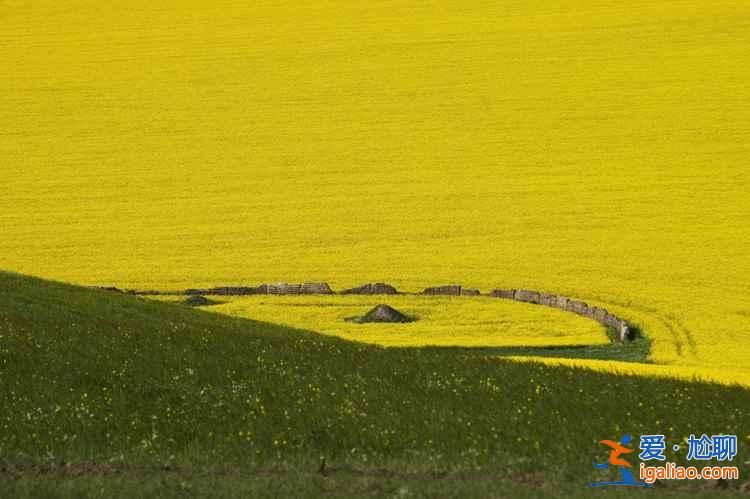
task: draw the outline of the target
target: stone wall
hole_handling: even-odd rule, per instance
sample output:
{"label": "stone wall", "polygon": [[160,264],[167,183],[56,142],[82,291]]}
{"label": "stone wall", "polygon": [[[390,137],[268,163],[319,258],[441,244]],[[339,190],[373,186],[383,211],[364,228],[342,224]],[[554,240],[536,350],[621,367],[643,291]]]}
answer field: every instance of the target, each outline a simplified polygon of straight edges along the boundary
{"label": "stone wall", "polygon": [[296,295],[300,294],[301,288],[301,284],[275,283],[266,285],[267,293],[273,295]]}
{"label": "stone wall", "polygon": [[303,283],[300,287],[300,294],[334,294],[328,283],[322,282],[313,282],[311,283]]}
{"label": "stone wall", "polygon": [[540,293],[535,291],[525,290],[522,289],[514,291],[514,300],[522,302],[538,304],[540,303]]}
{"label": "stone wall", "polygon": [[442,285],[444,286],[429,287],[423,290],[422,295],[442,295],[457,296],[461,295],[461,291],[462,289],[460,285]]}
{"label": "stone wall", "polygon": [[[488,296],[557,308],[589,318],[615,330],[620,341],[628,341],[633,339],[633,331],[627,322],[603,308],[589,305],[585,302],[562,296],[524,289],[494,289]],[[189,289],[184,292],[185,295],[224,295],[231,296],[254,295],[305,295],[316,294],[327,295],[335,293],[326,282],[309,282],[300,284],[278,283],[260,285],[256,287],[219,287],[203,289]],[[420,294],[434,296],[477,296],[481,294],[478,289],[464,288],[456,284],[427,287]],[[344,290],[339,294],[348,295],[392,295],[399,294],[395,287],[385,283],[371,283]],[[127,290],[133,294],[163,294],[157,291],[139,291]],[[124,291],[111,287],[102,287],[98,289],[120,292]]]}
{"label": "stone wall", "polygon": [[262,284],[256,287],[219,287],[200,289],[188,289],[183,293],[187,295],[214,295],[227,296],[264,295],[268,294],[279,295],[320,294],[333,294],[333,292],[328,284],[323,282],[312,283],[294,284],[284,283]]}
{"label": "stone wall", "polygon": [[514,290],[505,290],[497,289],[490,292],[489,296],[500,298],[509,299],[514,299]]}
{"label": "stone wall", "polygon": [[350,294],[355,295],[393,295],[398,294],[397,288],[385,283],[369,283],[358,287],[348,289],[341,291],[341,294],[348,295]]}
{"label": "stone wall", "polygon": [[489,296],[528,303],[532,303],[557,308],[577,314],[594,320],[615,330],[620,341],[628,341],[633,339],[633,331],[625,320],[618,317],[603,308],[588,305],[587,303],[579,300],[574,300],[566,297],[527,290],[503,289],[496,289],[489,293]]}

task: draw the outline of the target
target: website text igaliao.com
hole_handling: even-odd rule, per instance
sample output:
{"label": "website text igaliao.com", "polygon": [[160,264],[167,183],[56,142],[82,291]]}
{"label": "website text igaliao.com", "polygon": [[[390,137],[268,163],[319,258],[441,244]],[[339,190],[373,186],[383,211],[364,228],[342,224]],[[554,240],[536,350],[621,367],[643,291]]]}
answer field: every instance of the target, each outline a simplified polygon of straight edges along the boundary
{"label": "website text igaliao.com", "polygon": [[707,466],[700,468],[693,466],[680,466],[673,462],[669,462],[662,466],[646,466],[644,462],[640,464],[640,479],[649,484],[653,484],[657,480],[690,480],[713,479],[735,480],[739,479],[739,469],[735,466]]}

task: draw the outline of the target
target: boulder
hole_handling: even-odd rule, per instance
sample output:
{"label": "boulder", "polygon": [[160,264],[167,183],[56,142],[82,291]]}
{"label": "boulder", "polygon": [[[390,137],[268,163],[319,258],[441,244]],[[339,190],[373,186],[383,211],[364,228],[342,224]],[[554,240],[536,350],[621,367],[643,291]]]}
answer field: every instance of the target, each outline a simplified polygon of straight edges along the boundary
{"label": "boulder", "polygon": [[540,302],[540,293],[535,291],[525,290],[516,290],[514,294],[514,298],[516,301],[539,304]]}
{"label": "boulder", "polygon": [[424,290],[421,294],[428,295],[444,295],[457,296],[461,294],[461,285],[442,285],[444,286],[429,287]]}
{"label": "boulder", "polygon": [[369,283],[364,285],[342,291],[341,294],[368,295],[393,295],[398,294],[397,288],[385,283]]}
{"label": "boulder", "polygon": [[333,292],[328,284],[324,282],[318,282],[316,283],[303,283],[300,288],[300,294],[333,294]]}
{"label": "boulder", "polygon": [[208,306],[216,303],[201,295],[192,295],[182,302],[185,305],[193,307]]}
{"label": "boulder", "polygon": [[561,296],[557,296],[556,299],[555,307],[564,310],[568,310],[569,302],[570,301],[567,297]]}
{"label": "boulder", "polygon": [[609,313],[607,313],[602,321],[602,323],[606,325],[615,329],[619,327],[620,323],[620,319],[617,317]]}
{"label": "boulder", "polygon": [[462,288],[461,291],[461,295],[466,296],[478,296],[482,293],[477,289],[466,288]]}
{"label": "boulder", "polygon": [[599,307],[590,307],[590,314],[593,319],[603,324],[608,314],[609,315],[607,310]]}
{"label": "boulder", "polygon": [[415,319],[404,314],[392,307],[386,304],[379,304],[369,311],[362,317],[347,318],[348,321],[360,323],[402,323],[413,322]]}
{"label": "boulder", "polygon": [[570,300],[568,303],[567,310],[575,313],[584,316],[588,315],[588,310],[589,308],[587,303],[580,301],[574,300]]}
{"label": "boulder", "polygon": [[511,289],[496,289],[490,292],[489,296],[494,297],[506,299],[514,299],[515,290]]}
{"label": "boulder", "polygon": [[272,284],[267,284],[267,293],[275,295],[296,295],[300,294],[301,286],[300,284],[276,283]]}
{"label": "boulder", "polygon": [[620,341],[625,342],[632,340],[633,338],[632,330],[629,327],[626,321],[620,319],[620,323],[618,326],[617,331]]}
{"label": "boulder", "polygon": [[540,297],[539,302],[542,305],[550,307],[555,307],[557,303],[557,296],[552,294],[540,293]]}

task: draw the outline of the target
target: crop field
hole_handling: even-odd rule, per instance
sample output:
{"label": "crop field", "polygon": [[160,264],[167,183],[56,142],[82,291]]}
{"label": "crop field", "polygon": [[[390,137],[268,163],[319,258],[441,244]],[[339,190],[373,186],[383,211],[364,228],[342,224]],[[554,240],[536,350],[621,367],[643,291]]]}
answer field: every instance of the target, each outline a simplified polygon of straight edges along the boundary
{"label": "crop field", "polygon": [[[493,287],[526,288],[558,293],[602,305],[638,325],[652,341],[650,360],[668,370],[750,386],[750,197],[750,90],[749,81],[750,5],[736,0],[584,1],[566,5],[542,1],[411,3],[396,1],[342,2],[181,2],[178,7],[137,0],[101,9],[95,1],[3,3],[0,47],[0,268],[82,284],[165,289],[282,281],[328,281],[335,289],[381,280],[413,292],[427,285],[455,282],[487,291]],[[422,339],[404,335],[400,342],[424,342],[460,326],[469,342],[534,342],[563,333],[575,340],[596,333],[575,319],[498,304],[497,331],[490,330],[481,302],[466,301],[458,323],[436,324]],[[330,332],[328,315],[345,311],[334,307],[304,315],[299,308],[247,307],[242,301],[221,306],[228,312],[249,317],[289,319]]]}
{"label": "crop field", "polygon": [[[371,296],[359,296],[259,297],[235,297],[226,303],[211,307],[212,311],[319,332],[351,340],[387,346],[411,347],[428,346],[493,347],[518,346],[555,346],[604,345],[610,343],[603,326],[591,320],[555,309],[485,297],[466,298],[397,296],[393,297]],[[347,322],[347,318],[361,316],[383,300],[409,316],[419,318],[416,322],[397,324],[380,323],[362,324]]]}

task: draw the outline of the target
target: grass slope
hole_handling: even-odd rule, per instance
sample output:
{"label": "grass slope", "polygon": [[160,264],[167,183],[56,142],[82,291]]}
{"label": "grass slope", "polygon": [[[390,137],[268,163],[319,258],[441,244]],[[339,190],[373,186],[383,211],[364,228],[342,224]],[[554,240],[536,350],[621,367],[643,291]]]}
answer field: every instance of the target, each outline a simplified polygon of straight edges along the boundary
{"label": "grass slope", "polygon": [[[385,349],[250,320],[227,317],[180,306],[0,273],[0,496],[162,495],[229,496],[407,495],[418,496],[585,496],[584,483],[596,477],[590,461],[606,457],[596,441],[625,434],[663,433],[673,442],[693,433],[740,433],[739,466],[747,477],[750,393],[742,388],[633,377],[619,377],[573,369],[506,363],[454,349]],[[317,474],[323,458],[327,469]]]}

